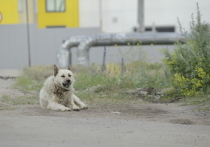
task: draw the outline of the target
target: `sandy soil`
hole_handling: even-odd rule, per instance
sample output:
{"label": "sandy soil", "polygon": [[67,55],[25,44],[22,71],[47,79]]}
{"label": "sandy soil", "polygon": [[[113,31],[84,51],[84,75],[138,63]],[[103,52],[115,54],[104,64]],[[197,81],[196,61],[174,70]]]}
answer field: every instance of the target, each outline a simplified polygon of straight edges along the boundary
{"label": "sandy soil", "polygon": [[[210,112],[201,112],[195,111],[197,106],[185,106],[179,103],[161,104],[148,103],[137,101],[131,101],[124,103],[111,103],[95,102],[89,105],[89,109],[77,112],[73,111],[67,112],[58,112],[41,109],[38,104],[32,105],[12,105],[4,102],[0,102],[0,141],[2,146],[56,146],[60,145],[65,146],[140,146],[190,146],[188,147],[197,146],[209,147],[210,141]],[[17,96],[25,95],[17,90],[11,88],[11,85],[16,81],[11,79],[6,80],[0,79],[0,101],[4,95]]]}

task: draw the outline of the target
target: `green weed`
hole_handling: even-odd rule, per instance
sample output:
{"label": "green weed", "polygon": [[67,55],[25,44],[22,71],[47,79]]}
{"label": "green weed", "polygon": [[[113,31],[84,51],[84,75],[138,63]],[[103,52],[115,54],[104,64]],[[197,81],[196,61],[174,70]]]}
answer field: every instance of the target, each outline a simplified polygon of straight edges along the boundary
{"label": "green weed", "polygon": [[34,104],[38,104],[38,97],[37,95],[33,96],[24,96],[12,97],[8,96],[4,95],[6,96],[2,96],[1,102],[2,102],[13,105],[22,105],[29,104],[33,105]]}
{"label": "green weed", "polygon": [[176,43],[174,52],[170,53],[168,50],[164,50],[163,52],[165,56],[164,61],[166,68],[167,66],[168,73],[171,73],[171,77],[172,83],[174,88],[177,89],[177,93],[179,93],[183,96],[187,97],[191,96],[192,97],[198,97],[201,95],[210,93],[210,89],[209,85],[210,81],[210,44],[210,37],[208,28],[207,24],[201,21],[201,16],[198,5],[197,3],[197,16],[195,21],[192,14],[192,19],[190,25],[190,33],[185,32],[180,23],[180,29],[184,37],[184,44],[180,43]]}
{"label": "green weed", "polygon": [[10,106],[6,104],[2,104],[1,102],[0,106],[0,110],[13,110],[15,109]]}
{"label": "green weed", "polygon": [[29,91],[39,91],[41,88],[43,84],[43,81],[36,80],[32,79],[34,78],[26,75],[23,75],[19,77],[16,82],[14,86],[14,88],[16,88],[25,93]]}
{"label": "green weed", "polygon": [[11,97],[8,95],[2,95],[1,98],[4,99],[9,99]]}

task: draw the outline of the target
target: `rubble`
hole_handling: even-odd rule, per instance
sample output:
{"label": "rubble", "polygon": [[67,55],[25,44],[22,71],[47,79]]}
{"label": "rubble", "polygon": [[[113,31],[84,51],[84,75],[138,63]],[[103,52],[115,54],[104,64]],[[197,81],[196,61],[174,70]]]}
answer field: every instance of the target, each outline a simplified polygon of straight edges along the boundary
{"label": "rubble", "polygon": [[154,89],[153,87],[149,87],[147,88],[138,88],[134,90],[127,91],[126,94],[132,95],[138,98],[143,99],[148,98],[156,100],[158,100],[166,94],[166,92],[172,90],[171,88],[167,88],[160,90]]}

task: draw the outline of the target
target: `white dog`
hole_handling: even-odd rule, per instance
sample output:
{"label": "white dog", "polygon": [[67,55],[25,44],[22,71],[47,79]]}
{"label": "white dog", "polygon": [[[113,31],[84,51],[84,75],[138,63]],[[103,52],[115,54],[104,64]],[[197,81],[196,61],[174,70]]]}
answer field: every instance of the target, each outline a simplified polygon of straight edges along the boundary
{"label": "white dog", "polygon": [[75,82],[73,73],[70,70],[70,66],[67,71],[67,69],[58,69],[56,65],[54,65],[54,75],[49,77],[45,82],[43,87],[40,92],[40,104],[42,108],[54,110],[66,111],[70,111],[72,109],[71,108],[76,111],[78,111],[81,109],[87,109],[88,107],[87,105],[80,100],[77,96],[73,94],[74,89],[73,86],[74,82]]}

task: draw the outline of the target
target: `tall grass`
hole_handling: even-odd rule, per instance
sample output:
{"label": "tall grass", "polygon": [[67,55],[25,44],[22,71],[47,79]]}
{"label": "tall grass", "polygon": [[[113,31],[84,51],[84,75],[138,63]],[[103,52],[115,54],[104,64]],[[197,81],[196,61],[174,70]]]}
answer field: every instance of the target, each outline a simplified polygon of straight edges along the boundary
{"label": "tall grass", "polygon": [[[102,72],[101,73],[100,66],[96,66],[90,67],[89,71],[75,73],[76,82],[75,85],[75,89],[82,90],[98,85],[103,85],[107,87],[111,87],[116,89],[123,88],[128,89],[144,87],[162,88],[166,88],[169,84],[167,80],[164,75],[163,69],[161,64],[152,64],[144,63],[136,61],[132,63],[126,64],[122,67],[122,65],[120,64],[116,64],[112,63],[106,64],[106,68],[107,69]],[[122,72],[123,68],[125,68],[126,66],[126,71]]]}
{"label": "tall grass", "polygon": [[[106,97],[113,98],[124,98],[130,96],[124,95],[126,91],[131,89],[149,87],[159,89],[168,87],[169,84],[167,80],[164,75],[163,69],[161,64],[150,64],[137,61],[127,64],[118,64],[110,63],[106,64],[106,68],[103,72],[100,66],[93,65],[89,67],[73,66],[72,70],[75,75],[75,79],[76,81],[74,87],[76,91],[81,91],[77,94],[87,97],[94,97],[86,90],[96,86],[100,85],[104,87],[95,95],[96,98],[102,95],[106,95]],[[39,92],[42,87],[44,82],[47,77],[53,74],[53,66],[45,66],[47,67],[40,66],[37,66],[24,69],[23,75],[17,79],[15,87],[24,92],[32,91]],[[124,70],[124,72],[121,71]],[[126,72],[125,70],[126,67]]]}
{"label": "tall grass", "polygon": [[38,92],[41,88],[43,85],[44,80],[53,73],[53,68],[50,66],[35,66],[33,67],[25,68],[23,71],[23,73],[17,80],[14,86],[14,88],[16,88],[20,90],[25,93],[25,92],[34,91]]}

